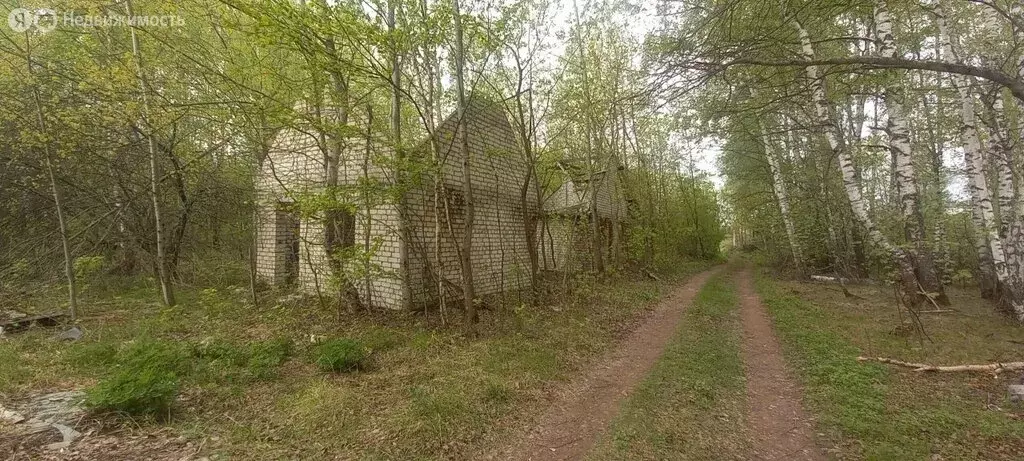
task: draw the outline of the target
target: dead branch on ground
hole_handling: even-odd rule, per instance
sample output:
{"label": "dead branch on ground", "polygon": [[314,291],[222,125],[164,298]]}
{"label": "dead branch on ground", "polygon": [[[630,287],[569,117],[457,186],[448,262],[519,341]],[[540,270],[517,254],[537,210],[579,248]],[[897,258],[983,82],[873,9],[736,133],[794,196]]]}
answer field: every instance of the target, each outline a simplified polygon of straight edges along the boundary
{"label": "dead branch on ground", "polygon": [[1024,370],[1024,361],[999,363],[958,365],[950,366],[941,366],[919,363],[907,362],[891,358],[877,357],[868,357],[860,356],[856,359],[861,362],[868,361],[872,361],[900,366],[915,369],[912,371],[921,372],[990,372],[997,374],[1008,371]]}

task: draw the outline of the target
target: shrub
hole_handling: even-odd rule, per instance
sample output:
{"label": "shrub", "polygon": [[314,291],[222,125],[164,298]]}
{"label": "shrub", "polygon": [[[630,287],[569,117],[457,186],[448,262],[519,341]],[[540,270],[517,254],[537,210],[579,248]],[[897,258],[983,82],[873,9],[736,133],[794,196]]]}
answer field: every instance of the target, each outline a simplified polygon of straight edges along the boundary
{"label": "shrub", "polygon": [[369,350],[360,342],[355,340],[342,338],[324,341],[315,348],[315,363],[321,370],[331,372],[347,372],[365,369],[369,356]]}
{"label": "shrub", "polygon": [[192,345],[192,355],[197,358],[201,359],[205,362],[215,362],[219,365],[238,366],[244,366],[248,360],[248,356],[247,351],[230,343],[221,341],[204,341]]}
{"label": "shrub", "polygon": [[124,413],[132,415],[157,415],[166,414],[170,409],[178,393],[180,386],[179,376],[187,373],[189,364],[188,355],[183,347],[173,343],[152,341],[142,341],[131,344],[116,355],[116,364],[112,373],[87,391],[86,406],[95,411]]}
{"label": "shrub", "polygon": [[279,338],[277,339],[255,343],[252,347],[247,366],[249,374],[256,380],[268,380],[275,377],[279,366],[284,363],[291,354],[293,345],[291,340],[286,338]]}
{"label": "shrub", "polygon": [[180,385],[177,375],[173,372],[157,368],[147,368],[140,370],[120,370],[87,391],[86,406],[98,412],[115,412],[136,415],[160,415],[168,412],[178,393]]}
{"label": "shrub", "polygon": [[73,264],[73,271],[76,277],[80,280],[88,279],[100,272],[105,263],[105,258],[101,255],[95,256],[81,256],[74,259]]}

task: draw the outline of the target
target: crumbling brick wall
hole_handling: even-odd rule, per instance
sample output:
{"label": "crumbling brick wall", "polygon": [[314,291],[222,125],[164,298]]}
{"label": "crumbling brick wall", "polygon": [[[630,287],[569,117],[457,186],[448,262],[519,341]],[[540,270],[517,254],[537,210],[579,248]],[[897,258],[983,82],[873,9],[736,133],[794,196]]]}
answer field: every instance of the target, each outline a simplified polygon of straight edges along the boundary
{"label": "crumbling brick wall", "polygon": [[544,202],[544,218],[540,224],[541,246],[543,256],[541,260],[544,270],[569,271],[589,270],[593,268],[591,216],[591,205],[596,199],[599,239],[602,244],[605,263],[611,262],[613,253],[622,249],[624,245],[623,230],[627,214],[625,195],[620,179],[620,172],[615,163],[611,161],[606,169],[574,179],[569,176]]}
{"label": "crumbling brick wall", "polygon": [[[295,205],[305,196],[321,192],[326,182],[325,152],[315,136],[311,125],[284,129],[277,135],[257,181],[258,214],[257,219],[257,273],[265,280],[278,286],[288,281],[284,241],[289,237],[282,227],[282,209],[299,221],[298,238],[298,262],[295,275],[297,284],[305,291],[333,296],[335,290],[323,245],[324,232],[322,215],[299,211]],[[374,248],[371,275],[351,281],[365,303],[378,307],[395,308],[402,306],[402,293],[399,275],[399,241],[397,231],[397,212],[393,203],[381,202],[375,197],[369,210],[362,207],[355,217],[355,245]],[[381,153],[383,143],[371,143],[372,150],[367,152],[365,139],[349,138],[345,157],[339,170],[339,184],[354,185],[361,177],[385,182],[388,176],[382,169],[365,160]],[[356,267],[350,267],[348,272],[357,273]]]}
{"label": "crumbling brick wall", "polygon": [[[472,159],[471,169],[475,211],[474,244],[471,256],[476,292],[482,296],[522,289],[529,283],[529,257],[520,192],[528,170],[510,124],[500,106],[480,99],[472,101],[467,112],[467,131]],[[437,303],[439,287],[455,299],[461,295],[461,267],[459,257],[464,234],[466,204],[463,195],[462,165],[464,157],[455,132],[459,122],[453,114],[437,130],[440,164],[435,172],[408,178],[404,201],[410,236],[408,244],[410,305],[419,306]],[[322,190],[325,180],[323,153],[310,129],[286,129],[278,135],[257,183],[259,202],[257,260],[258,273],[267,280],[278,285],[286,279],[279,211],[306,193]],[[363,303],[374,307],[397,308],[404,306],[401,264],[400,216],[398,203],[375,203],[368,208],[360,206],[355,218],[355,245],[373,250],[370,275],[352,281]],[[323,247],[323,224],[319,216],[302,216],[299,220],[298,284],[308,291],[331,290],[329,271]],[[349,139],[346,160],[341,167],[339,183],[354,184],[362,178],[388,183],[395,177],[371,160],[389,155],[382,140],[366,143],[365,139]],[[410,154],[420,161],[430,162],[429,142],[425,142]],[[536,209],[536,184],[531,184],[526,206]]]}
{"label": "crumbling brick wall", "polygon": [[[479,297],[527,288],[529,282],[529,248],[527,243],[521,191],[529,170],[511,127],[500,105],[475,98],[466,110],[468,143],[471,154],[471,182],[473,189],[474,224],[471,262],[473,270],[475,292]],[[445,291],[453,298],[461,297],[461,263],[459,258],[465,229],[466,202],[463,191],[463,154],[457,131],[458,121],[454,113],[436,129],[440,163],[440,200],[434,204],[435,177],[428,175],[417,190],[411,204],[414,235],[413,250],[421,255],[413,258],[412,277],[416,301],[435,302],[437,297],[439,276]],[[531,181],[525,206],[536,210],[536,184]],[[440,225],[440,235],[435,235],[435,215]],[[430,152],[425,143],[421,151]]]}

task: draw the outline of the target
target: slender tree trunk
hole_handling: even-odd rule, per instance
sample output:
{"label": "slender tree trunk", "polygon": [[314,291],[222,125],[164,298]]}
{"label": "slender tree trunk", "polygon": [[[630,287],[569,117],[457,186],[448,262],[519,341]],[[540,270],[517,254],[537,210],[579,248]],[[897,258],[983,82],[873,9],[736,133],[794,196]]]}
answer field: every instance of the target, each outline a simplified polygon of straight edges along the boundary
{"label": "slender tree trunk", "polygon": [[[154,135],[155,126],[152,120],[149,100],[150,88],[144,70],[143,60],[138,37],[135,28],[129,28],[132,46],[132,52],[136,68],[137,77],[140,87],[145,122],[147,129],[146,136],[148,144],[150,167],[150,192],[154,214],[157,273],[161,289],[162,298],[165,305],[172,306],[176,304],[165,251],[165,244],[163,234],[162,216],[160,202],[160,180],[156,141]],[[131,0],[125,0],[126,13],[129,18],[134,16]]]}
{"label": "slender tree trunk", "polygon": [[[1014,217],[1011,227],[1011,235],[1014,241],[1014,250],[1013,267],[1011,267],[1011,276],[1020,295],[1024,298],[1024,195],[1020,188],[1024,187],[1024,183],[1019,176],[1019,170],[1014,169],[1014,176],[1017,186],[1015,198],[1016,206],[1013,211]],[[1024,3],[1015,0],[1010,7],[1010,15],[1017,21],[1013,29],[1015,43],[1020,44],[1024,43]],[[1017,119],[1019,131],[1018,136],[1018,143],[1024,144],[1024,101],[1017,99]],[[1024,54],[1018,50],[1017,75],[1019,80],[1024,81]],[[1007,140],[1011,139],[1009,127],[1004,122]],[[1013,160],[1012,150],[1008,158],[1012,165],[1019,166]],[[1001,96],[1005,96],[1005,92],[1001,91]],[[1024,300],[1020,299],[1023,305]]]}
{"label": "slender tree trunk", "polygon": [[[44,138],[43,142],[44,162],[51,188],[58,224],[58,228],[64,259],[64,271],[68,289],[68,313],[72,321],[76,321],[78,313],[78,297],[76,279],[74,269],[74,259],[71,248],[67,227],[63,194],[58,182],[54,164],[55,160],[50,143],[50,134],[46,123],[44,110],[39,92],[38,84],[34,82],[32,86],[32,92],[38,126],[40,133]],[[32,76],[34,72],[31,52],[31,45],[29,41],[30,32],[26,32],[26,58],[29,75]]]}
{"label": "slender tree trunk", "polygon": [[[969,185],[975,249],[978,257],[978,282],[981,296],[986,299],[997,299],[999,291],[999,284],[996,273],[993,251],[982,210],[980,198],[982,194]],[[971,160],[979,155],[980,145],[976,129],[973,98],[966,79],[953,75],[950,79],[952,86],[959,92],[961,107],[961,139],[968,167],[972,164]],[[942,57],[945,62],[955,62],[947,24],[941,6],[935,10],[942,48]]]}
{"label": "slender tree trunk", "polygon": [[[985,176],[980,142],[977,131],[974,99],[966,77],[955,75],[950,79],[960,95],[962,124],[961,135],[974,216],[976,231],[987,239],[991,253],[979,251],[979,262],[983,264],[990,254],[994,273],[1005,305],[1019,320],[1024,321],[1024,300],[1008,271],[1002,243],[994,218],[994,212]],[[940,8],[936,10],[938,24],[943,40],[943,54],[946,62],[955,63],[945,18]],[[980,271],[983,277],[987,269],[983,266]],[[984,293],[985,285],[983,281],[981,285]]]}
{"label": "slender tree trunk", "polygon": [[522,67],[520,66],[520,73],[515,101],[518,120],[518,129],[525,160],[527,164],[527,171],[520,192],[520,206],[522,210],[524,223],[524,230],[527,244],[530,267],[530,305],[539,301],[539,283],[538,226],[540,219],[539,200],[536,207],[530,203],[530,199],[536,197],[530,195],[530,186],[532,182],[538,190],[536,167],[537,160],[534,155],[532,130],[526,127],[533,127],[533,120],[527,113],[522,98],[524,90],[523,85]]}
{"label": "slender tree trunk", "polygon": [[590,80],[586,52],[584,48],[583,37],[580,30],[582,26],[580,19],[578,7],[574,0],[574,6],[577,48],[581,65],[583,92],[585,107],[585,147],[588,160],[588,171],[590,175],[587,186],[588,205],[590,217],[592,264],[594,272],[599,274],[604,272],[602,247],[603,243],[601,238],[599,210],[597,196],[599,188],[595,177],[600,161],[594,145],[595,141],[595,122],[592,115],[593,103],[590,88]]}
{"label": "slender tree trunk", "polygon": [[[436,49],[433,44],[426,44],[422,49],[426,84],[425,122],[431,155],[431,161],[434,168],[433,183],[433,232],[434,240],[433,253],[435,280],[439,314],[443,325],[446,323],[446,310],[447,304],[445,271],[444,262],[442,258],[442,217],[444,210],[444,161],[440,156],[441,149],[436,132],[437,122],[442,116],[439,112],[440,88],[440,72]],[[421,19],[425,22],[429,19],[428,5],[426,0],[419,1]]]}
{"label": "slender tree trunk", "polygon": [[988,237],[988,233],[984,231],[986,226],[981,213],[981,208],[972,192],[970,199],[974,244],[978,260],[978,283],[981,296],[985,299],[996,300],[999,295],[999,284],[996,276],[992,250]]}
{"label": "slender tree trunk", "polygon": [[762,136],[762,140],[772,179],[774,191],[780,211],[794,260],[795,267],[802,277],[805,273],[805,268],[793,220],[790,211],[790,202],[785,183],[778,160],[769,136],[763,124],[759,122],[759,127]]}
{"label": "slender tree trunk", "polygon": [[[361,165],[363,182],[368,184],[370,179],[370,165],[373,143],[373,131],[374,115],[372,103],[367,103],[366,108],[367,120],[366,125],[365,150]],[[362,202],[364,209],[364,225],[362,230],[363,236],[363,251],[368,255],[371,250],[371,236],[373,231],[372,210],[369,205],[371,201],[370,192],[364,188],[362,192]],[[371,268],[372,263],[368,257],[364,257],[363,266],[364,301],[367,306],[373,306],[373,298]]]}
{"label": "slender tree trunk", "polygon": [[402,281],[402,303],[404,310],[412,307],[412,281],[410,271],[410,256],[409,251],[411,243],[410,219],[408,207],[408,198],[405,191],[408,187],[406,170],[409,166],[404,163],[407,159],[402,144],[401,105],[401,70],[402,58],[396,37],[396,11],[398,0],[388,0],[387,20],[392,55],[391,84],[392,88],[391,97],[391,114],[390,123],[396,157],[399,161],[395,177],[397,186],[400,192],[397,205],[399,218],[399,245],[400,277]]}
{"label": "slender tree trunk", "polygon": [[[258,286],[259,282],[257,262],[260,233],[260,225],[261,215],[258,201],[253,202],[254,207],[251,211],[253,219],[252,235],[249,244],[249,285],[250,297],[254,308],[259,308]],[[258,128],[259,144],[260,149],[255,159],[255,166],[252,178],[257,178],[261,171],[263,163],[269,155],[270,145],[265,134],[271,130],[267,126],[265,113],[260,112],[260,123]],[[254,180],[252,193],[258,198],[256,192],[256,184]]]}
{"label": "slender tree trunk", "polygon": [[[1015,99],[1018,108],[1017,115],[1019,143],[1024,144],[1024,101],[1019,99]],[[1018,20],[1018,24],[1024,24],[1024,2],[1015,1],[1011,3],[1010,10],[1010,15]],[[1024,82],[1024,53],[1019,53],[1017,64],[1018,79]],[[1014,36],[1015,42],[1019,44],[1024,43],[1024,27],[1014,27]],[[1024,220],[1024,197],[1018,197],[1017,210],[1018,220]],[[1018,249],[1024,253],[1024,247]],[[1019,243],[1024,246],[1024,239]],[[1020,225],[1024,228],[1024,222]],[[1024,188],[1024,183],[1020,185]],[[1022,193],[1018,189],[1018,194]],[[1024,265],[1024,260],[1021,264]]]}
{"label": "slender tree trunk", "polygon": [[[935,109],[929,118],[929,124],[928,128],[932,147],[932,153],[931,164],[934,188],[939,209],[939,216],[936,220],[934,233],[935,257],[937,269],[943,286],[950,286],[952,282],[952,265],[946,231],[948,223],[946,215],[946,196],[945,189],[946,181],[943,171],[943,163],[944,141],[939,135],[944,120],[943,103],[943,80],[940,76],[935,78],[934,83],[937,89],[935,96]],[[940,58],[943,54],[941,33],[936,32],[934,50],[936,58]],[[921,86],[924,87],[926,73],[921,72]],[[922,96],[922,102],[927,105],[927,96]]]}
{"label": "slender tree trunk", "polygon": [[458,125],[457,130],[462,151],[463,181],[463,191],[465,206],[465,221],[461,259],[463,293],[465,314],[464,325],[467,336],[474,337],[478,334],[477,329],[478,317],[475,302],[475,292],[472,263],[472,250],[475,213],[473,195],[472,172],[472,160],[473,154],[468,143],[467,96],[466,98],[464,71],[465,65],[465,54],[460,6],[460,0],[453,0],[453,7],[455,36],[456,80],[458,103]]}
{"label": "slender tree trunk", "polygon": [[[855,218],[865,229],[873,244],[890,254],[898,269],[900,282],[904,295],[904,302],[910,309],[916,309],[922,301],[912,259],[905,251],[895,246],[882,234],[868,214],[861,192],[861,186],[857,175],[853,157],[844,142],[842,130],[835,121],[827,98],[823,81],[819,78],[817,66],[809,64],[805,69],[812,93],[817,119],[834,154],[839,160],[839,167],[843,180],[845,190]],[[801,42],[803,57],[806,61],[814,61],[814,51],[808,33],[799,23],[794,21],[794,25],[798,31]]]}
{"label": "slender tree trunk", "polygon": [[[911,150],[910,130],[905,111],[900,71],[895,71],[896,82],[885,87],[884,100],[888,113],[887,130],[890,140],[890,149],[895,159],[896,166],[894,170],[904,223],[905,237],[914,249],[912,256],[918,281],[927,296],[934,296],[937,302],[944,305],[949,305],[949,301],[945,294],[935,268],[934,260],[925,238],[925,228],[915,167]],[[884,0],[876,4],[875,15],[877,37],[880,43],[879,54],[885,58],[892,58],[896,56],[896,47],[887,5]]]}
{"label": "slender tree trunk", "polygon": [[993,123],[991,133],[989,159],[994,164],[998,179],[999,235],[1003,242],[1008,274],[1011,280],[1011,284],[1019,289],[1024,288],[1024,274],[1021,274],[1022,266],[1022,245],[1024,245],[1024,230],[1018,208],[1020,201],[1020,193],[1016,188],[1019,178],[1013,150],[1013,142],[1005,115],[1003,92],[998,89],[991,107]]}
{"label": "slender tree trunk", "polygon": [[342,249],[354,245],[354,215],[338,206],[341,166],[345,156],[346,144],[346,130],[349,118],[349,86],[347,78],[335,67],[341,64],[334,38],[326,38],[325,49],[329,59],[328,70],[333,92],[330,99],[335,118],[326,123],[337,124],[326,137],[327,147],[325,166],[325,188],[328,195],[328,209],[323,212],[324,251],[331,273],[335,280],[338,300],[353,312],[360,306],[358,292],[347,275],[343,260],[340,253]]}

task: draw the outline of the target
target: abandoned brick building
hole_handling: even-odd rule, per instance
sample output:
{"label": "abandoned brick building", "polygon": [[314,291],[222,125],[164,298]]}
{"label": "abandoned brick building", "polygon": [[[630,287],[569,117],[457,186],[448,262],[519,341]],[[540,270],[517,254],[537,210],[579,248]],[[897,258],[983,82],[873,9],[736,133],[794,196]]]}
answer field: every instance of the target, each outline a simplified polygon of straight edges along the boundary
{"label": "abandoned brick building", "polygon": [[558,162],[556,176],[560,183],[553,193],[545,197],[543,218],[539,234],[541,265],[545,270],[574,271],[593,269],[593,237],[589,217],[593,207],[596,212],[603,264],[614,264],[623,250],[625,225],[627,214],[627,203],[620,175],[623,166],[611,158],[606,165],[592,173],[583,168],[564,162]]}
{"label": "abandoned brick building", "polygon": [[[355,198],[358,210],[353,217],[354,238],[349,242],[364,252],[365,257],[347,271],[363,305],[395,309],[436,303],[440,286],[452,298],[460,297],[461,271],[459,259],[465,219],[462,170],[464,156],[456,135],[458,120],[454,113],[437,128],[441,200],[435,203],[435,180],[422,174],[405,189],[405,214],[391,201]],[[476,292],[479,296],[507,293],[529,286],[530,263],[521,190],[529,170],[510,124],[500,104],[473,98],[465,114],[469,148],[473,152],[471,169],[474,194],[474,241],[471,258]],[[257,179],[258,221],[257,274],[273,285],[295,284],[307,291],[325,290],[331,277],[324,248],[323,220],[316,216],[303,215],[293,206],[298,197],[324,189],[326,175],[325,160],[314,130],[297,127],[280,131]],[[578,173],[573,180],[567,176],[554,195],[547,197],[539,226],[538,251],[544,255],[542,270],[572,270],[587,266],[585,258],[573,257],[588,241],[580,226],[589,214],[587,187],[581,187]],[[394,178],[377,160],[388,157],[387,142],[372,137],[348,144],[348,156],[339,168],[339,185],[351,185],[369,180],[391,185]],[[614,171],[594,175],[601,219],[608,233],[607,245],[618,244],[618,230],[626,214]],[[526,203],[527,211],[537,211],[536,181],[531,181]],[[408,243],[399,238],[402,219],[406,220]],[[408,259],[408,280],[403,280],[401,266],[403,256]],[[423,156],[430,152],[425,143],[414,151]]]}

